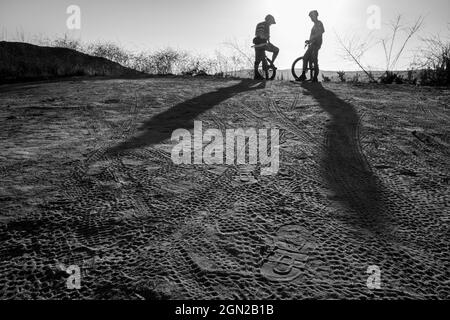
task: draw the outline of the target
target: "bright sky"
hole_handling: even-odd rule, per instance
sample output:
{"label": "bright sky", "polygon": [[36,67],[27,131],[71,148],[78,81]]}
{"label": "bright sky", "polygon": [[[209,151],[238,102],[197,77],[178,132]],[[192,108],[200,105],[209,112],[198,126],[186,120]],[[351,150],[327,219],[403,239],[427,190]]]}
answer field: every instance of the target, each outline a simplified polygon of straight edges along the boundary
{"label": "bright sky", "polygon": [[[345,39],[355,35],[363,37],[369,33],[367,9],[372,5],[379,6],[381,15],[381,29],[373,32],[374,39],[379,39],[386,35],[388,22],[401,12],[406,22],[413,22],[421,15],[426,17],[425,24],[420,35],[425,36],[439,33],[444,36],[448,36],[450,19],[450,0],[317,0],[311,1],[289,0],[95,0],[0,0],[0,34],[3,39],[13,40],[22,32],[28,40],[34,36],[51,37],[65,33],[84,41],[109,40],[117,42],[129,49],[156,49],[168,46],[189,50],[197,53],[210,54],[223,46],[223,42],[235,39],[246,48],[250,47],[256,24],[264,19],[265,15],[269,13],[274,14],[278,24],[272,27],[272,42],[281,48],[278,67],[288,68],[295,57],[303,53],[303,42],[308,38],[312,25],[307,13],[314,8],[320,12],[319,18],[325,26],[324,44],[319,57],[320,67],[325,70],[351,70],[356,68],[341,58],[335,32]],[[77,31],[67,30],[66,23],[68,16],[66,10],[69,5],[78,5],[81,9],[81,29]],[[375,68],[382,68],[385,64],[384,53],[378,45],[365,57],[364,62]],[[401,62],[398,67],[406,67],[414,49],[421,44],[419,36],[409,45]]]}

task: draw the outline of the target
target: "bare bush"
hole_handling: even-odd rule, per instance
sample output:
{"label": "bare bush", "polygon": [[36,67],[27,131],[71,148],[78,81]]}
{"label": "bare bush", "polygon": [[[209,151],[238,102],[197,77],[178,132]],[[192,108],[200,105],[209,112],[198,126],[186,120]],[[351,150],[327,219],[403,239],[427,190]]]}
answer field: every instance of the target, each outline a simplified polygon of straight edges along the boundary
{"label": "bare bush", "polygon": [[[391,31],[391,36],[387,39],[382,39],[381,41],[385,55],[386,63],[386,71],[391,71],[396,67],[398,62],[404,51],[408,43],[415,34],[420,30],[422,26],[424,21],[424,17],[419,17],[412,26],[406,26],[402,25],[402,16],[398,15],[394,21],[390,22],[389,26]],[[396,54],[394,52],[394,47],[402,31],[406,34],[401,45]]]}
{"label": "bare bush", "polygon": [[322,75],[323,82],[331,82],[331,78],[326,76],[323,74]]}
{"label": "bare bush", "polygon": [[413,24],[408,26],[403,24],[401,15],[397,15],[396,19],[389,23],[390,35],[386,38],[376,41],[372,32],[364,39],[355,36],[349,39],[344,40],[336,34],[338,40],[343,50],[343,56],[346,60],[354,62],[369,78],[371,82],[377,82],[369,68],[363,64],[362,59],[365,54],[372,48],[379,43],[381,43],[385,56],[386,71],[381,81],[387,83],[391,80],[393,82],[400,78],[398,75],[392,74],[391,69],[392,71],[396,67],[406,48],[409,42],[421,29],[424,21],[424,17],[419,17]]}
{"label": "bare bush", "polygon": [[191,76],[210,75],[217,73],[217,65],[214,59],[199,55],[193,55],[187,52],[183,52],[180,57],[177,63],[177,67],[178,73],[185,75]]}
{"label": "bare bush", "polygon": [[393,83],[397,84],[401,84],[405,83],[405,80],[403,76],[391,71],[385,71],[385,73],[379,78],[381,83],[386,84],[393,84]]}
{"label": "bare bush", "polygon": [[138,52],[140,53],[129,54],[129,58],[126,64],[126,66],[132,69],[145,73],[150,74],[154,72],[153,61],[151,54],[152,53],[144,52]]}
{"label": "bare bush", "polygon": [[351,82],[354,83],[359,83],[360,81],[360,77],[359,73],[357,73],[352,77]]}
{"label": "bare bush", "polygon": [[79,51],[83,51],[83,45],[79,39],[75,39],[68,37],[66,34],[62,37],[58,37],[52,41],[50,42],[51,46],[56,47],[66,48]]}
{"label": "bare bush", "polygon": [[130,55],[127,51],[123,49],[118,45],[112,42],[104,41],[106,42],[97,42],[93,44],[88,45],[85,51],[93,56],[102,57],[125,66],[127,66],[128,61],[130,61]]}
{"label": "bare bush", "polygon": [[346,82],[345,72],[343,71],[338,71],[337,73],[338,77],[341,82]]}
{"label": "bare bush", "polygon": [[160,50],[156,52],[151,55],[152,62],[154,69],[154,73],[158,75],[168,75],[174,73],[174,68],[182,56],[182,53],[171,48],[166,48]]}
{"label": "bare bush", "polygon": [[217,50],[216,49],[216,54],[214,60],[216,64],[215,69],[215,73],[213,74],[222,73],[224,76],[232,71],[231,61],[228,58],[228,57],[224,55],[221,51]]}
{"label": "bare bush", "polygon": [[365,53],[375,45],[374,39],[371,32],[365,39],[355,36],[348,39],[344,40],[336,32],[336,36],[343,50],[342,57],[348,61],[356,63],[361,70],[367,75],[372,82],[376,82],[372,74],[368,69],[368,67],[363,65],[362,59]]}
{"label": "bare bush", "polygon": [[[421,48],[420,53],[412,64],[413,68],[419,70],[419,83],[426,85],[450,85],[450,37],[444,38],[440,35],[434,35],[422,39],[424,46]],[[448,25],[448,29],[450,29],[450,25]]]}
{"label": "bare bush", "polygon": [[252,58],[253,54],[253,49],[246,43],[240,43],[236,40],[232,40],[234,41],[229,41],[224,43],[225,47],[229,49],[230,53],[227,57],[231,64],[232,68],[232,76],[239,76],[248,77],[252,75],[253,71],[253,66],[254,62]]}

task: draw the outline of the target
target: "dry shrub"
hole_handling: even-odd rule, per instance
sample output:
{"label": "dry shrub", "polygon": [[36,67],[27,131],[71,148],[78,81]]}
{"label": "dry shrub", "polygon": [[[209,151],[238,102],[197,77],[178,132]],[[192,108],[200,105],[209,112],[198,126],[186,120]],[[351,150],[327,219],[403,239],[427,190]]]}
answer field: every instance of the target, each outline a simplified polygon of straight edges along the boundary
{"label": "dry shrub", "polygon": [[424,85],[433,85],[437,86],[446,85],[450,85],[450,37],[444,38],[439,35],[435,35],[422,39],[424,43],[424,47],[420,49],[420,53],[416,60],[412,65],[415,70],[418,70],[417,83]]}
{"label": "dry shrub", "polygon": [[114,43],[105,41],[106,42],[98,42],[87,46],[85,51],[89,54],[94,56],[106,58],[107,59],[120,64],[127,67],[127,64],[130,59],[130,54],[118,45]]}

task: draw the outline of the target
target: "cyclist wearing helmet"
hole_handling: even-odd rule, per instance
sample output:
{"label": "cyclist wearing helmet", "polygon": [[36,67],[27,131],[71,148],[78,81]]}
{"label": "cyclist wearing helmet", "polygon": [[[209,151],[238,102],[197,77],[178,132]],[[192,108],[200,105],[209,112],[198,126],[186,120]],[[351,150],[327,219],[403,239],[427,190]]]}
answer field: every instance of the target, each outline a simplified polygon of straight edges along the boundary
{"label": "cyclist wearing helmet", "polygon": [[267,67],[267,62],[265,58],[265,51],[272,52],[272,63],[273,65],[279,53],[279,49],[270,42],[270,27],[272,24],[276,24],[275,18],[270,14],[266,16],[265,20],[257,25],[255,35],[253,42],[255,45],[255,60],[254,69],[255,79],[263,79],[258,71],[258,67],[261,62],[263,63],[263,68],[266,69]]}
{"label": "cyclist wearing helmet", "polygon": [[310,46],[304,56],[303,63],[303,72],[297,81],[305,81],[306,77],[305,73],[307,69],[308,63],[309,61],[314,64],[314,73],[313,77],[312,82],[318,82],[319,69],[318,60],[318,53],[322,45],[322,35],[325,31],[323,24],[318,18],[319,14],[315,9],[309,13],[309,16],[314,24],[314,25],[311,31],[310,39],[304,42]]}

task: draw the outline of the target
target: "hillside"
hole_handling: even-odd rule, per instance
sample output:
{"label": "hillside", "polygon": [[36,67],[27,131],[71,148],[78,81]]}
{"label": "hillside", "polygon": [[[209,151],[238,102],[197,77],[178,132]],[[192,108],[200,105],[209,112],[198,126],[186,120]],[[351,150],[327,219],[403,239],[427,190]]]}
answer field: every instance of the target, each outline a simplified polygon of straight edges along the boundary
{"label": "hillside", "polygon": [[138,72],[124,67],[116,63],[103,58],[88,55],[70,49],[38,46],[26,43],[0,41],[0,83],[15,82],[25,80],[47,79],[74,76],[109,76],[114,77],[138,75]]}

